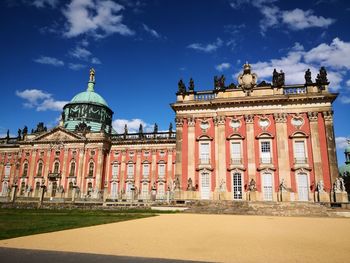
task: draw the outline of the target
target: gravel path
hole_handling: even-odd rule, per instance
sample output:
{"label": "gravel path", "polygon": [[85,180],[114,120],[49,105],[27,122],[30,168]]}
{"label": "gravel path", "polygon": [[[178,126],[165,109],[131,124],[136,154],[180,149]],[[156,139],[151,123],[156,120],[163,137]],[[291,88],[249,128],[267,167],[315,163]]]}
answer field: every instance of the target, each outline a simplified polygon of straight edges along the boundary
{"label": "gravel path", "polygon": [[166,214],[155,217],[83,228],[17,238],[0,241],[0,247],[34,249],[125,256],[155,258],[191,260],[219,262],[324,262],[349,262],[350,256],[349,244],[350,240],[350,219],[344,218],[310,218],[219,215],[174,214]]}

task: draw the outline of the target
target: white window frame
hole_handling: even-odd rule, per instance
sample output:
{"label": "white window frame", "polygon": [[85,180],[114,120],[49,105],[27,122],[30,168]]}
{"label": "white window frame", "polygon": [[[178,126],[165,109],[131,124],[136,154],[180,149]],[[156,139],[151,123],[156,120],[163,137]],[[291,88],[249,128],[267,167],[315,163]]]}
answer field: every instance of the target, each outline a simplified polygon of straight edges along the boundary
{"label": "white window frame", "polygon": [[[232,140],[230,143],[230,149],[231,163],[234,164],[242,164],[242,142],[237,140]],[[236,149],[239,149],[239,152],[235,152],[238,150]],[[235,146],[233,145],[238,145],[238,148],[237,146],[233,147]],[[236,151],[234,151],[235,149]]]}
{"label": "white window frame", "polygon": [[[293,151],[294,159],[295,163],[307,163],[307,143],[305,139],[299,138],[297,139],[293,139]],[[296,148],[297,143],[303,143],[303,156],[296,156],[298,155],[297,150],[297,146]]]}
{"label": "white window frame", "polygon": [[119,176],[119,164],[115,162],[113,163],[112,164],[112,177],[113,179],[117,179]]}
{"label": "white window frame", "polygon": [[144,178],[148,178],[150,173],[150,164],[148,163],[143,163],[142,168],[142,175]]}
{"label": "white window frame", "polygon": [[[210,164],[210,158],[211,148],[210,141],[201,141],[199,144],[199,158],[200,164]],[[207,149],[209,151],[205,152],[205,150],[203,153],[203,145],[207,145],[208,146]]]}
{"label": "white window frame", "polygon": [[134,163],[128,163],[127,166],[127,177],[134,177],[134,172],[135,174],[134,170],[135,166]]}
{"label": "white window frame", "polygon": [[[260,159],[262,164],[271,164],[273,159],[272,146],[272,140],[270,139],[263,139],[259,141],[259,145]],[[269,143],[269,149],[270,147],[269,156],[266,154],[268,152],[263,152],[262,145],[265,143]],[[266,155],[266,156],[262,156],[265,155]]]}
{"label": "white window frame", "polygon": [[[240,172],[233,172],[232,175],[232,190],[233,200],[243,200],[243,195],[244,191],[243,184],[243,174]],[[236,191],[235,191],[235,175],[240,177],[240,186],[236,185],[242,190],[238,192]]]}
{"label": "white window frame", "polygon": [[158,166],[158,177],[164,178],[166,174],[166,164],[164,163],[159,163]]}

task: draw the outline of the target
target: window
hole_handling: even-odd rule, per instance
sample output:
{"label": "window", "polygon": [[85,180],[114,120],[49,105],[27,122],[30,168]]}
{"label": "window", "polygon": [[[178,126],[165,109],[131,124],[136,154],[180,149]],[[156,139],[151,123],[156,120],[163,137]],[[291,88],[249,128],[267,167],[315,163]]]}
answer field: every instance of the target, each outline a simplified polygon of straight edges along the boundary
{"label": "window", "polygon": [[92,162],[90,162],[89,166],[89,170],[88,175],[89,177],[93,177],[94,173],[94,163]]}
{"label": "window", "polygon": [[10,176],[11,166],[8,162],[5,167],[5,177],[9,177]]}
{"label": "window", "polygon": [[134,164],[130,163],[129,165],[128,163],[127,170],[127,176],[129,177],[133,177],[134,175]]}
{"label": "window", "polygon": [[295,163],[306,163],[305,146],[305,145],[304,141],[295,141],[294,144],[294,153]]}
{"label": "window", "polygon": [[144,163],[146,164],[143,164],[143,177],[148,177],[149,175],[149,169],[150,167],[148,163]]}
{"label": "window", "polygon": [[70,169],[69,177],[70,176],[75,176],[75,165],[76,167],[75,162],[71,162]]}
{"label": "window", "polygon": [[241,143],[239,142],[232,142],[231,145],[231,163],[234,164],[241,164]]}
{"label": "window", "polygon": [[28,173],[28,163],[25,163],[23,167],[23,172],[22,176],[25,177],[27,177]]}
{"label": "window", "polygon": [[165,184],[161,183],[158,184],[158,190],[157,188],[158,192],[158,195],[160,195],[160,197],[163,197],[165,193]]}
{"label": "window", "polygon": [[112,168],[112,178],[116,178],[118,177],[119,169],[119,165],[117,163],[113,163]]}
{"label": "window", "polygon": [[208,164],[210,163],[209,152],[209,142],[204,142],[206,143],[200,143],[200,163],[203,164]]}
{"label": "window", "polygon": [[262,141],[261,144],[261,163],[271,163],[271,151],[270,142],[268,141]]}
{"label": "window", "polygon": [[158,176],[160,177],[164,177],[165,175],[165,169],[166,165],[164,164],[158,164]]}
{"label": "window", "polygon": [[55,162],[54,165],[53,173],[59,173],[59,162]]}
{"label": "window", "polygon": [[243,186],[242,185],[242,175],[239,173],[234,173],[233,176],[233,197],[235,200],[239,200],[242,199]]}
{"label": "window", "polygon": [[40,177],[42,176],[43,164],[44,163],[40,162],[38,164],[37,172],[37,176]]}

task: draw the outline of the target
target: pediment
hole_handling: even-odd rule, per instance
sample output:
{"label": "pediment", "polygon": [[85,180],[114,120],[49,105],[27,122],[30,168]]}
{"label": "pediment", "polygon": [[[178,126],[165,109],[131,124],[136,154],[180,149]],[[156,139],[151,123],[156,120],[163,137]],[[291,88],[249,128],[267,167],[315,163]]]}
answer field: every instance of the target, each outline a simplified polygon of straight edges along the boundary
{"label": "pediment", "polygon": [[33,141],[53,141],[58,142],[73,141],[85,139],[83,136],[76,134],[61,127],[57,127],[52,130],[44,133],[35,138]]}

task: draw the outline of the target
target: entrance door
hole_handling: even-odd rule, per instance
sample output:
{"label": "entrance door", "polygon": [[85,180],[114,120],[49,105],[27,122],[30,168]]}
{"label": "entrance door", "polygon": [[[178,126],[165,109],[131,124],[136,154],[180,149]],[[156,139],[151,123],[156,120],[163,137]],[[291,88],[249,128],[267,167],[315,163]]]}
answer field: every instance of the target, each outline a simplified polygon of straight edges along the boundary
{"label": "entrance door", "polygon": [[242,198],[243,187],[242,182],[242,175],[239,173],[235,173],[234,172],[232,181],[233,183],[233,188],[232,186],[233,192],[233,199],[236,200],[241,200]]}
{"label": "entrance door", "polygon": [[303,173],[297,175],[298,193],[298,200],[301,201],[308,201],[309,190],[308,189],[308,181],[307,174]]}
{"label": "entrance door", "polygon": [[53,182],[52,187],[52,197],[55,197],[56,196],[57,186],[57,182]]}
{"label": "entrance door", "polygon": [[113,182],[112,184],[111,191],[111,196],[114,200],[117,196],[118,186],[118,183],[117,182]]}
{"label": "entrance door", "polygon": [[201,199],[206,199],[206,200],[210,199],[210,177],[208,172],[203,172],[201,175]]}
{"label": "entrance door", "polygon": [[131,187],[132,189],[132,183],[130,182],[126,184],[126,198],[129,200],[133,199],[132,198],[132,192]]}
{"label": "entrance door", "polygon": [[263,174],[263,197],[265,201],[272,201],[273,199],[273,189],[272,178],[272,174],[266,173],[268,174]]}

